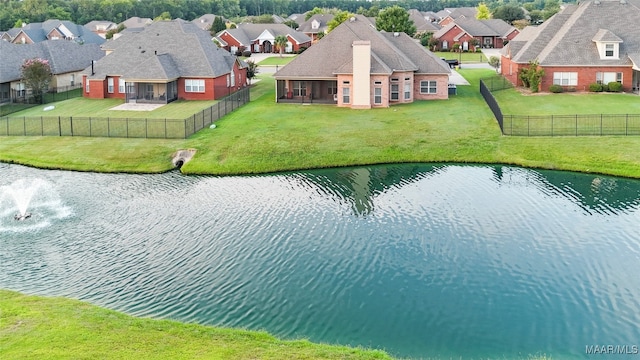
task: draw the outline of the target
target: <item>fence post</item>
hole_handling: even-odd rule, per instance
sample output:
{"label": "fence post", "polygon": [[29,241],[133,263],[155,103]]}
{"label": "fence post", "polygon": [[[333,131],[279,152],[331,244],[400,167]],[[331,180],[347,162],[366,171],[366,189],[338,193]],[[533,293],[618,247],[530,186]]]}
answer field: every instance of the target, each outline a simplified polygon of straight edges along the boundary
{"label": "fence post", "polygon": [[129,135],[128,127],[129,121],[128,123],[128,118],[126,118],[126,136],[128,139]]}
{"label": "fence post", "polygon": [[196,116],[197,115],[193,114],[193,134],[197,133],[196,132]]}
{"label": "fence post", "polygon": [[26,117],[23,117],[23,131],[25,137],[26,135]]}
{"label": "fence post", "polygon": [[576,136],[578,136],[578,116],[576,113],[575,118],[575,128]]}
{"label": "fence post", "polygon": [[553,138],[554,123],[553,119],[553,115],[551,115],[551,135]]}
{"label": "fence post", "polygon": [[603,131],[602,126],[603,128],[603,114],[601,114],[600,119],[600,136],[602,136]]}
{"label": "fence post", "polygon": [[92,137],[92,119],[93,118],[89,117],[89,137]]}
{"label": "fence post", "polygon": [[166,139],[168,137],[167,132],[167,120],[165,117],[164,126],[165,124],[164,129],[164,138]]}
{"label": "fence post", "polygon": [[41,118],[41,136],[44,136],[43,125],[44,127],[43,119],[42,115]]}
{"label": "fence post", "polygon": [[73,128],[73,124],[72,115],[70,118],[70,131],[72,138],[74,135]]}
{"label": "fence post", "polygon": [[62,136],[61,131],[61,120],[59,115],[58,118],[59,132],[59,136]]}
{"label": "fence post", "polygon": [[625,136],[628,136],[628,118],[629,114],[626,114],[625,129]]}
{"label": "fence post", "polygon": [[145,138],[148,138],[148,118],[145,118]]}
{"label": "fence post", "polygon": [[528,127],[527,136],[530,136],[530,117],[528,114],[527,119],[527,123]]}

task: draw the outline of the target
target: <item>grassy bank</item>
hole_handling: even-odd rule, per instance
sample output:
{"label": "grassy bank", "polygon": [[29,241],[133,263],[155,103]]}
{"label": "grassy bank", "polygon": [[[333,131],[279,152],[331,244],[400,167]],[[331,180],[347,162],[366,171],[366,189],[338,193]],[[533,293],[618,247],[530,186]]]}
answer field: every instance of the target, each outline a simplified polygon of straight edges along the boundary
{"label": "grassy bank", "polygon": [[75,300],[31,296],[0,289],[0,358],[4,360],[17,359],[306,359],[390,359],[383,351],[368,350],[312,343],[305,340],[283,341],[263,332],[227,329],[146,318],[137,318]]}
{"label": "grassy bank", "polygon": [[[160,172],[171,168],[171,155],[176,149],[193,148],[198,151],[193,160],[182,168],[188,174],[238,174],[271,172],[311,168],[406,162],[460,162],[513,164],[528,167],[580,171],[640,178],[640,157],[630,150],[640,147],[640,137],[537,137],[527,138],[502,136],[494,118],[478,92],[479,78],[495,75],[493,70],[463,69],[459,72],[470,82],[471,86],[458,86],[458,93],[448,100],[424,101],[382,109],[353,110],[324,105],[276,104],[274,100],[274,79],[265,74],[252,90],[252,101],[219,121],[216,129],[205,129],[186,140],[167,140],[37,137],[4,137],[0,143],[0,160],[48,168],[112,172]],[[510,113],[529,113],[545,103],[542,96],[528,96],[505,92],[506,99],[498,99]],[[594,108],[604,107],[612,100],[606,95],[599,94],[586,101]],[[561,101],[563,113],[570,113],[585,106],[577,101]],[[576,100],[581,95],[561,94]]]}

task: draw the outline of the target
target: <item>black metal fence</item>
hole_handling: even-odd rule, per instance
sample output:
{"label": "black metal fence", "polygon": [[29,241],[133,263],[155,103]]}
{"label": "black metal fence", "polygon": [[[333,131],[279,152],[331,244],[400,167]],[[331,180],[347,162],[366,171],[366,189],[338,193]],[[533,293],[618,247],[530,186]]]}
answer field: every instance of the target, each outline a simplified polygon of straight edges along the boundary
{"label": "black metal fence", "polygon": [[249,86],[222,99],[212,106],[184,119],[119,118],[107,117],[78,117],[50,116],[28,117],[0,117],[0,136],[70,136],[103,137],[148,138],[162,138],[173,139],[186,138],[214,122],[225,115],[250,101]]}
{"label": "black metal fence", "polygon": [[496,100],[492,94],[490,89],[485,83],[482,78],[480,81],[480,92],[485,101],[493,113],[496,119],[501,130],[502,134],[504,134],[503,121],[503,115],[499,106]]}
{"label": "black metal fence", "polygon": [[38,105],[61,101],[82,96],[82,85],[77,86],[67,86],[51,89],[38,97],[34,96],[30,90],[20,90],[10,89],[10,98],[8,98],[4,104],[0,104],[0,116],[4,116],[16,112]]}
{"label": "black metal fence", "polygon": [[504,115],[501,128],[504,135],[521,136],[594,136],[617,135],[640,135],[640,114],[576,114],[572,115],[556,115],[540,116],[518,115]]}
{"label": "black metal fence", "polygon": [[640,114],[583,114],[561,115],[504,115],[501,110],[492,92],[514,87],[509,81],[503,78],[492,77],[492,78],[480,80],[480,92],[496,119],[503,135],[516,136],[596,136],[619,135],[627,136],[640,135]]}

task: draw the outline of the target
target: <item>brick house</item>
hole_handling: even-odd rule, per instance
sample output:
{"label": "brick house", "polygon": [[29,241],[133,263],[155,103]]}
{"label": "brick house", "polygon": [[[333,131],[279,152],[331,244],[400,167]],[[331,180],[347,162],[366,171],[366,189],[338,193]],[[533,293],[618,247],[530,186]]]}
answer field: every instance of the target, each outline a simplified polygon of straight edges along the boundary
{"label": "brick house", "polygon": [[215,100],[239,90],[247,84],[246,71],[246,64],[213,43],[208,32],[198,28],[195,24],[181,20],[157,21],[138,32],[128,33],[102,46],[109,54],[83,71],[83,96],[89,98],[120,98],[132,103],[167,103],[178,99],[193,100]]}
{"label": "brick house", "polygon": [[551,85],[558,84],[567,90],[588,91],[590,83],[606,84],[613,81],[621,83],[623,91],[632,91],[637,92],[640,87],[640,29],[637,25],[640,21],[640,0],[595,0],[569,5],[539,26],[526,28],[502,50],[501,61],[501,73],[514,84],[523,85],[517,75],[522,68],[528,66],[529,61],[537,60],[544,73],[541,84],[541,91],[548,91]]}
{"label": "brick house", "polygon": [[0,41],[0,102],[11,101],[17,101],[29,97],[30,89],[27,88],[22,80],[21,66],[26,59],[40,58],[48,61],[53,75],[49,85],[51,90],[56,90],[60,88],[67,90],[81,86],[82,71],[93,61],[101,59],[104,55],[98,44],[87,44],[81,45],[72,41],[49,40],[31,44],[13,44],[6,41]]}
{"label": "brick house", "polygon": [[277,102],[312,102],[334,104],[340,107],[348,107],[356,109],[366,109],[378,107],[388,107],[394,104],[410,103],[416,100],[447,99],[450,69],[447,64],[404,33],[389,33],[377,31],[369,19],[359,14],[343,23],[325,36],[314,45],[275,73]]}
{"label": "brick house", "polygon": [[12,28],[5,33],[12,37],[10,41],[16,44],[31,44],[49,40],[64,40],[73,41],[82,44],[101,44],[105,42],[105,39],[99,36],[83,26],[78,25],[70,21],[64,20],[51,19],[43,22],[25,24],[20,28]]}
{"label": "brick house", "polygon": [[222,47],[233,54],[248,49],[255,53],[278,53],[279,51],[274,43],[276,37],[282,35],[287,38],[287,43],[283,52],[288,53],[296,53],[311,46],[311,38],[303,33],[295,30],[284,24],[261,24],[241,23],[234,29],[227,29],[218,33],[215,38]]}
{"label": "brick house", "polygon": [[438,48],[441,50],[448,50],[452,49],[454,44],[458,44],[464,51],[476,51],[477,48],[502,48],[504,44],[514,38],[519,32],[519,30],[500,19],[486,19],[480,20],[473,18],[458,18],[434,33],[433,37],[439,41]]}
{"label": "brick house", "polygon": [[319,39],[319,33],[327,34],[326,33],[328,29],[328,24],[335,16],[331,14],[315,14],[306,21],[299,25],[298,31],[300,31],[312,39],[312,43],[316,43]]}
{"label": "brick house", "polygon": [[456,8],[446,8],[440,11],[436,14],[439,18],[438,24],[443,27],[458,19],[475,19],[477,12],[477,8],[473,7],[460,7]]}

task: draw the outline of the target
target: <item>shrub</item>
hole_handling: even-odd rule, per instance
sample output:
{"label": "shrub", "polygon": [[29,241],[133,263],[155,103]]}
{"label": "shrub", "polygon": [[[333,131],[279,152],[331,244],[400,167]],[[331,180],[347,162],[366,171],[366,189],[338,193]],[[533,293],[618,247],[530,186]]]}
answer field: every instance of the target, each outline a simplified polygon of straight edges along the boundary
{"label": "shrub", "polygon": [[554,84],[549,87],[549,91],[553,93],[562,93],[563,91],[562,85]]}
{"label": "shrub", "polygon": [[233,55],[238,56],[242,56],[242,51],[240,50],[236,50],[235,54]]}
{"label": "shrub", "polygon": [[252,54],[253,53],[249,50],[245,50],[242,52],[242,56],[245,57],[250,57]]}
{"label": "shrub", "polygon": [[301,46],[297,52],[295,53],[299,54],[303,53],[307,48],[308,47]]}
{"label": "shrub", "polygon": [[610,91],[609,90],[608,84],[602,84],[602,91],[606,92]]}
{"label": "shrub", "polygon": [[603,90],[603,88],[601,84],[596,83],[592,83],[590,84],[589,85],[589,91],[592,92],[602,92]]}
{"label": "shrub", "polygon": [[610,82],[606,85],[608,85],[608,91],[613,92],[621,92],[622,90],[622,84],[618,82]]}

